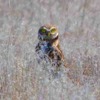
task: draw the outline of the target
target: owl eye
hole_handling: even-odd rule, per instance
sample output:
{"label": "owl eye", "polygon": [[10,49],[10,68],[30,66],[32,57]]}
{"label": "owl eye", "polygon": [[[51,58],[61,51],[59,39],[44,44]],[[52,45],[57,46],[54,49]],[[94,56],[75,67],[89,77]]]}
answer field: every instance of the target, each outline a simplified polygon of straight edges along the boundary
{"label": "owl eye", "polygon": [[57,31],[54,27],[51,31],[51,34],[55,34],[56,30]]}
{"label": "owl eye", "polygon": [[40,29],[39,32],[41,34],[45,34],[46,33],[46,29]]}

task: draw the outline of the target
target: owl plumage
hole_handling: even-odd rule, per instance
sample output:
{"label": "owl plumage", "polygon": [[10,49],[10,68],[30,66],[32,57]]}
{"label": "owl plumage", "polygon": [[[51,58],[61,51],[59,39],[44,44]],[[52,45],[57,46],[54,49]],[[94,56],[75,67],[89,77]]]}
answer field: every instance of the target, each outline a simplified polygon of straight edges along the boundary
{"label": "owl plumage", "polygon": [[[40,28],[38,32],[38,37],[39,41],[35,49],[37,54],[39,55],[41,60],[46,59],[44,60],[49,59],[49,61],[53,61],[51,62],[52,66],[56,66],[57,68],[61,66],[62,64],[66,67],[67,66],[64,60],[65,60],[64,56],[60,47],[59,38],[59,36],[58,31],[56,27],[51,25],[45,25],[41,27]],[[42,52],[42,56],[41,57],[40,52]]]}

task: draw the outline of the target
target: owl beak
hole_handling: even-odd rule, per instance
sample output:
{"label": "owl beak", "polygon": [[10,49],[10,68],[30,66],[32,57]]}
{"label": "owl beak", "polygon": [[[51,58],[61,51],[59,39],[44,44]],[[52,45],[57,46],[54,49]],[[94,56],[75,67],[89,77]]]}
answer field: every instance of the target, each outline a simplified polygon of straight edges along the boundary
{"label": "owl beak", "polygon": [[48,36],[52,35],[51,34],[50,30],[48,33]]}

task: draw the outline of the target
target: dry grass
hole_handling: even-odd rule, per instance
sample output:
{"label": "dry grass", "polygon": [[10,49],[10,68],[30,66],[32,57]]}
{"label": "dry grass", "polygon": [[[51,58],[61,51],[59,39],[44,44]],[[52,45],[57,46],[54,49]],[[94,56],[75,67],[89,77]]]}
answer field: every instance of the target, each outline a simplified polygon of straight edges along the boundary
{"label": "dry grass", "polygon": [[[52,0],[0,0],[0,100],[100,100],[100,55],[100,20],[99,16],[100,10],[100,1],[98,0],[59,0],[56,1]],[[59,28],[61,44],[62,49],[66,58],[68,64],[68,68],[65,68],[62,66],[59,76],[54,78],[51,71],[52,68],[44,63],[40,65],[37,63],[36,56],[34,49],[36,45],[37,41],[37,31],[40,26],[46,23],[50,23],[55,24]]]}

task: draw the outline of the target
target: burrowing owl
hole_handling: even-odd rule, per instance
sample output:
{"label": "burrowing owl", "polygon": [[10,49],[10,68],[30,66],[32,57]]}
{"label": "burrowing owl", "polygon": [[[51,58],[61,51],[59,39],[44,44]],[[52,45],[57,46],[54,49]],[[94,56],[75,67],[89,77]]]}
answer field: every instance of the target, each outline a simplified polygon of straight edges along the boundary
{"label": "burrowing owl", "polygon": [[[49,61],[51,61],[52,66],[56,66],[57,68],[61,66],[62,63],[65,67],[66,66],[65,61],[64,56],[60,47],[59,41],[59,37],[58,30],[55,26],[51,25],[45,25],[41,27],[40,28],[38,32],[38,37],[39,41],[35,49],[36,49],[37,54],[38,53],[41,60],[45,59],[45,60],[49,59]],[[41,51],[42,53],[43,54],[40,53]]]}

